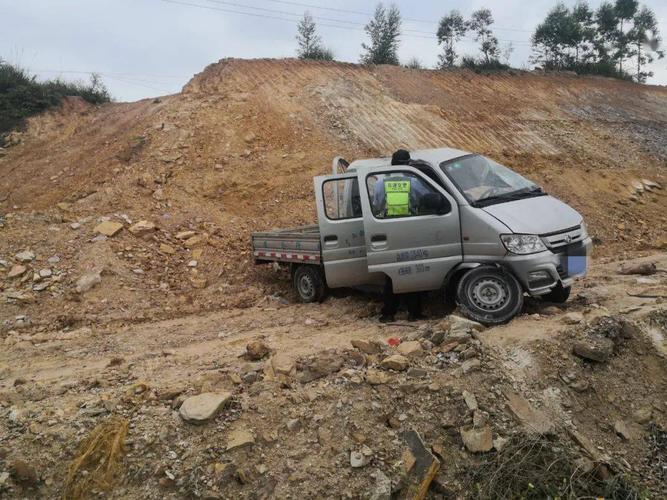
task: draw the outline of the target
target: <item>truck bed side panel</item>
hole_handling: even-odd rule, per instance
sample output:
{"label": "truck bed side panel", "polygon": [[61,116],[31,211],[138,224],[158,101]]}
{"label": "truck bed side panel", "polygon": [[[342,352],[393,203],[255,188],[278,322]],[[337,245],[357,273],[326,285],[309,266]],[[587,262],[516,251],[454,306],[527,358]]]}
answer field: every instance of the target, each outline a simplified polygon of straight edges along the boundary
{"label": "truck bed side panel", "polygon": [[320,235],[318,226],[314,225],[290,229],[252,233],[252,240],[253,254],[256,262],[268,262],[272,261],[283,262],[290,262],[319,264],[321,260]]}

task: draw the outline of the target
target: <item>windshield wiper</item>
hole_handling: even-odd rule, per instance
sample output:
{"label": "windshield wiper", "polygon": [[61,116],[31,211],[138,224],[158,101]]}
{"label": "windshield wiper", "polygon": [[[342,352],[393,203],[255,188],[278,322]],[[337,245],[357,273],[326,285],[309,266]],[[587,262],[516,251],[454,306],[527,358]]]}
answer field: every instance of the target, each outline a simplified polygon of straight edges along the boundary
{"label": "windshield wiper", "polygon": [[509,201],[516,201],[525,198],[548,195],[539,187],[538,187],[528,189],[526,188],[513,192],[495,195],[483,198],[475,202],[473,206],[479,207]]}

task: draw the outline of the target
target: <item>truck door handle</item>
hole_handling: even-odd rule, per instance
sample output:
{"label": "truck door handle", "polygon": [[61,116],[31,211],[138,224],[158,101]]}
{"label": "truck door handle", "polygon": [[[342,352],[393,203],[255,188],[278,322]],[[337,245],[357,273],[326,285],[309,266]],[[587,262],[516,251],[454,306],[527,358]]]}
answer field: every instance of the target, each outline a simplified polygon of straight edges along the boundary
{"label": "truck door handle", "polygon": [[376,234],[371,236],[371,250],[381,250],[387,247],[387,236],[384,234]]}
{"label": "truck door handle", "polygon": [[338,243],[338,239],[337,235],[325,235],[324,238],[324,242],[326,246],[336,246]]}

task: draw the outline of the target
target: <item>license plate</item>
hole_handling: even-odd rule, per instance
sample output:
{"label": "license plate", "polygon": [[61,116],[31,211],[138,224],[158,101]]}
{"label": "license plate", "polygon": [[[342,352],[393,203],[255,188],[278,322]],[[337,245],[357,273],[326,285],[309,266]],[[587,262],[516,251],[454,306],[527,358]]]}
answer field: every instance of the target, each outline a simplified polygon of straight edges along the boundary
{"label": "license plate", "polygon": [[588,262],[588,258],[585,247],[580,244],[569,247],[561,257],[561,264],[567,276],[581,275],[587,273]]}

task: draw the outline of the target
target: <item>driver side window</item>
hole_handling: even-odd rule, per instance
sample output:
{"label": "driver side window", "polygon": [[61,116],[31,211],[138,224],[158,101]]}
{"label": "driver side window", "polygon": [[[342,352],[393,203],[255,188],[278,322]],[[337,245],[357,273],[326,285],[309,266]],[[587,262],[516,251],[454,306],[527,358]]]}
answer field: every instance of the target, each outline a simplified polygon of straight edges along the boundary
{"label": "driver side window", "polygon": [[446,198],[423,179],[411,172],[403,171],[369,175],[366,180],[372,212],[376,219],[387,219],[441,214],[451,212],[451,206]]}

